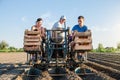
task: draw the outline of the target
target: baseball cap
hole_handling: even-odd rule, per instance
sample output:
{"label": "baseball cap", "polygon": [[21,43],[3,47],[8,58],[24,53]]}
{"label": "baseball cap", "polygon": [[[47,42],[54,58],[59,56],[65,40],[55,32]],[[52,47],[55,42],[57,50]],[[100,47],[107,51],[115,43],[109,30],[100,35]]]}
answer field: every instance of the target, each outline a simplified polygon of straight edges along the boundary
{"label": "baseball cap", "polygon": [[66,19],[66,16],[63,15],[59,18],[62,19]]}

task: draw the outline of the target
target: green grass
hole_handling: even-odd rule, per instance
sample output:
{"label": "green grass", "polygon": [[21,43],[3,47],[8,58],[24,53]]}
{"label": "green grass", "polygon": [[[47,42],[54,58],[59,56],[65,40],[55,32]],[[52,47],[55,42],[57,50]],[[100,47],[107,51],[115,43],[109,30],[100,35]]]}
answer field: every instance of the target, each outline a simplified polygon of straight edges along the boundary
{"label": "green grass", "polygon": [[2,49],[4,50],[0,50],[0,52],[25,52],[21,50],[22,51],[18,50],[12,50],[12,51],[8,49]]}

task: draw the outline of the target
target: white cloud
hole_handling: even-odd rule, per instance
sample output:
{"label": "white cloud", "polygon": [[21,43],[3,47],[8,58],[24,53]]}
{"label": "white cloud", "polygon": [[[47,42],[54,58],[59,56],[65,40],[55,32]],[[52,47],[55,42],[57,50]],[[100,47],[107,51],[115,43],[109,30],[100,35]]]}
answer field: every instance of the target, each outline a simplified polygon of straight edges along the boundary
{"label": "white cloud", "polygon": [[120,32],[120,24],[117,24],[113,26],[112,29],[112,30],[116,32],[116,31],[119,32]]}
{"label": "white cloud", "polygon": [[118,42],[120,42],[120,36],[119,38],[120,34],[120,24],[114,24],[116,25],[112,25],[103,27],[104,26],[98,27],[100,26],[92,27],[91,31],[92,29],[93,42],[93,46],[95,49],[98,45],[98,43],[101,43],[105,46],[103,47],[108,47],[106,46],[111,47],[113,47],[111,46],[116,47]]}
{"label": "white cloud", "polygon": [[24,22],[28,21],[27,20],[26,16],[24,16],[20,19]]}
{"label": "white cloud", "polygon": [[118,24],[114,25],[111,29],[111,35],[112,35],[114,40],[117,41],[119,41],[120,43],[120,24]]}
{"label": "white cloud", "polygon": [[94,26],[93,25],[92,30],[96,32],[97,30],[97,32],[100,31],[100,32],[103,31],[101,32],[108,31],[110,30],[110,28],[105,27],[103,28],[102,26],[102,28],[98,26]]}

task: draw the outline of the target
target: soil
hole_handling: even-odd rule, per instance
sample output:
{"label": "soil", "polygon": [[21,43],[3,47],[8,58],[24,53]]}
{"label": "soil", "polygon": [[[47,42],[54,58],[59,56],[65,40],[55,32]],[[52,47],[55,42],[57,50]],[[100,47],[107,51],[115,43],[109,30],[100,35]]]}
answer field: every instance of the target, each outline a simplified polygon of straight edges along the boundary
{"label": "soil", "polygon": [[1,64],[6,63],[25,63],[27,60],[27,54],[24,52],[11,52],[9,53],[0,53],[0,62]]}

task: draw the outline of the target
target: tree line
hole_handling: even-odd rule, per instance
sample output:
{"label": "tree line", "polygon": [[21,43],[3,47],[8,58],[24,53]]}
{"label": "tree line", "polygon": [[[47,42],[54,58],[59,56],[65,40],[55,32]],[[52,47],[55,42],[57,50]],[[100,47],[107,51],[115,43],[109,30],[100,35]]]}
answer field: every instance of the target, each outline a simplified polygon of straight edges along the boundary
{"label": "tree line", "polygon": [[8,46],[10,45],[5,41],[3,39],[0,43],[0,52],[23,52],[23,48],[16,48],[12,46]]}
{"label": "tree line", "polygon": [[120,53],[120,43],[117,44],[117,48],[111,47],[104,47],[102,43],[99,43],[97,48],[92,50],[92,52],[109,52],[116,53]]}

